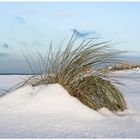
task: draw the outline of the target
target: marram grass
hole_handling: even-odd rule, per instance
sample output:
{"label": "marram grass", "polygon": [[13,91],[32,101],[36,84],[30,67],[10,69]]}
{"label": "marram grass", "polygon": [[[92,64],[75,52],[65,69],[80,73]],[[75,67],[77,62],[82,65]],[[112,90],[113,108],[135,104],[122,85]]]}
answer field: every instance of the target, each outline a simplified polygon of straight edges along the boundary
{"label": "marram grass", "polygon": [[[87,38],[81,41],[81,38],[77,38],[74,33],[66,45],[65,44],[66,48],[62,47],[63,42],[60,43],[57,48],[52,46],[52,42],[45,56],[38,52],[38,66],[40,70],[38,75],[34,75],[26,81],[26,84],[30,84],[33,86],[38,86],[43,84],[47,85],[48,84],[58,83],[62,85],[66,89],[70,95],[75,97],[84,104],[93,109],[97,110],[103,107],[107,108],[113,112],[122,111],[126,108],[126,104],[122,94],[112,83],[104,78],[102,77],[106,77],[108,72],[106,69],[106,67],[121,63],[117,56],[125,52],[115,50],[110,47],[108,42],[101,42],[94,38]],[[37,62],[33,62],[33,59],[30,59],[29,54],[25,56],[28,63],[33,72],[33,68],[32,64]],[[87,73],[86,68],[89,68],[88,72]]]}
{"label": "marram grass", "polygon": [[121,111],[125,110],[126,108],[126,104],[122,94],[121,93],[115,86],[108,81],[102,78],[94,76],[87,76],[89,77],[84,77],[81,79],[75,82],[69,87],[66,86],[66,88],[72,96],[73,96],[79,99],[82,103],[95,110],[97,110],[103,107],[105,107],[112,111],[112,112]]}

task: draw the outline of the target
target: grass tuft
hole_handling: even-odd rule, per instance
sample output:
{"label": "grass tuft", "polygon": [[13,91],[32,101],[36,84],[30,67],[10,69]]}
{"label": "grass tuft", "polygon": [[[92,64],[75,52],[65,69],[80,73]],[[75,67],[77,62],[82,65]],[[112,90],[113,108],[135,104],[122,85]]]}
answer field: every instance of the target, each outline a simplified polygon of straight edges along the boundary
{"label": "grass tuft", "polygon": [[112,111],[112,112],[121,111],[125,110],[126,108],[126,104],[124,99],[121,93],[111,82],[97,76],[87,76],[89,77],[85,77],[80,80],[77,81],[70,86],[66,86],[66,88],[72,96],[73,96],[79,99],[82,103],[95,110],[97,110],[103,107],[105,107]]}
{"label": "grass tuft", "polygon": [[[81,38],[77,38],[74,32],[64,49],[62,41],[57,47],[53,47],[52,42],[47,52],[44,57],[38,50],[38,66],[40,70],[39,75],[34,75],[25,83],[34,86],[38,86],[44,84],[48,84],[59,83],[68,91],[70,95],[75,97],[81,101],[82,103],[95,110],[105,107],[114,112],[118,111],[122,111],[126,108],[126,104],[122,94],[110,81],[106,80],[107,74],[109,72],[106,68],[109,66],[113,66],[116,64],[120,64],[123,62],[118,59],[118,55],[119,55],[125,52],[121,51],[115,50],[110,47],[109,42],[101,42],[95,38],[87,38],[81,41]],[[33,71],[33,67],[30,65],[33,63],[33,59],[30,59],[28,55],[26,58],[27,62]]]}

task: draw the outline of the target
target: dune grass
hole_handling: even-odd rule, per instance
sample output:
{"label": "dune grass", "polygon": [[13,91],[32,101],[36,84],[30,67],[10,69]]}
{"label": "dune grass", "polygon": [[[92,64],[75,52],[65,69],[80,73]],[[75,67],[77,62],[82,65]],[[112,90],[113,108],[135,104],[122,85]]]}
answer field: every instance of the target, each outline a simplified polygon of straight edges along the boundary
{"label": "dune grass", "polygon": [[[116,57],[120,54],[125,52],[112,49],[109,45],[109,42],[100,42],[94,38],[87,38],[83,40],[76,37],[74,33],[70,39],[65,48],[62,47],[62,42],[57,48],[53,47],[52,42],[45,56],[42,56],[40,52],[38,52],[39,60],[38,66],[40,67],[40,74],[32,76],[26,83],[30,84],[33,86],[38,86],[44,84],[49,84],[58,83],[62,85],[70,94],[78,99],[83,103],[92,109],[97,110],[103,107],[107,107],[110,110],[114,112],[121,110],[122,112],[126,108],[126,104],[122,94],[120,92],[110,81],[104,79],[107,75],[108,71],[105,68],[122,62]],[[30,59],[26,55],[26,59],[32,70],[32,63]],[[86,71],[86,67],[91,70],[88,72]]]}
{"label": "dune grass", "polygon": [[[114,112],[118,111],[122,111],[126,108],[126,104],[122,94],[120,92],[110,81],[106,80],[107,74],[109,72],[106,68],[115,64],[123,63],[118,59],[119,55],[124,52],[112,49],[109,44],[109,42],[101,42],[95,38],[85,38],[84,40],[76,37],[74,32],[67,44],[62,48],[63,40],[56,48],[51,43],[49,48],[47,52],[44,57],[38,50],[38,66],[40,71],[38,75],[34,75],[23,84],[30,84],[33,86],[38,86],[43,84],[47,85],[48,84],[58,83],[66,89],[70,95],[75,97],[81,101],[82,103],[95,110],[105,107]],[[25,57],[32,71],[34,69],[32,65],[34,60],[29,57],[31,55],[26,55]]]}
{"label": "dune grass", "polygon": [[89,76],[87,77],[82,78],[84,79],[79,80],[73,84],[69,90],[70,94],[78,98],[82,103],[95,110],[97,110],[103,107],[105,107],[112,111],[113,112],[115,112],[119,110],[121,111],[125,110],[126,106],[125,100],[124,99],[121,93],[111,82],[97,76]]}

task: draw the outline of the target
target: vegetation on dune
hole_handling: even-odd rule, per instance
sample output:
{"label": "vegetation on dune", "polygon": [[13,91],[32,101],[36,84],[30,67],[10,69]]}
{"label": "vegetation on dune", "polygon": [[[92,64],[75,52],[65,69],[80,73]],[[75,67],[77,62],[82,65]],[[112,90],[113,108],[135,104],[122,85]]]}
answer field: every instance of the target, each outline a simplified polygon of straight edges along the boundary
{"label": "vegetation on dune", "polygon": [[[95,110],[105,107],[114,112],[118,111],[122,111],[126,108],[126,104],[122,94],[120,92],[111,82],[106,79],[108,71],[106,67],[122,63],[117,56],[124,52],[112,49],[109,44],[109,42],[101,42],[95,38],[87,38],[83,39],[76,37],[74,32],[69,41],[66,45],[66,47],[63,47],[63,40],[57,47],[53,47],[52,42],[45,56],[38,52],[38,66],[40,70],[39,75],[34,75],[26,81],[21,85],[30,84],[33,86],[38,86],[44,84],[48,84],[59,83],[67,90],[69,94],[75,97],[82,102],[82,103]],[[30,58],[29,53],[25,57],[32,71],[34,70],[33,63],[33,59]]]}
{"label": "vegetation on dune", "polygon": [[[126,104],[122,94],[120,92],[111,82],[106,79],[107,75],[109,71],[105,69],[106,67],[121,63],[121,61],[117,59],[118,55],[125,52],[114,50],[109,46],[109,42],[100,42],[94,38],[87,38],[83,40],[77,37],[73,34],[65,48],[62,47],[62,43],[60,43],[58,47],[53,47],[51,42],[51,44],[46,55],[43,57],[38,51],[39,60],[39,66],[41,71],[39,75],[35,75],[31,78],[25,82],[33,86],[37,86],[43,84],[48,84],[59,83],[67,90],[69,94],[79,99],[82,103],[95,110],[105,107],[114,112],[118,111],[122,111],[126,108]],[[26,55],[30,68],[32,63]]]}
{"label": "vegetation on dune", "polygon": [[68,89],[71,95],[76,97],[84,104],[95,110],[97,110],[103,107],[105,107],[112,111],[113,112],[118,111],[118,110],[122,111],[126,108],[126,104],[124,99],[122,95],[118,89],[108,81],[104,79],[97,76],[89,76],[82,78],[83,79],[77,81],[72,85],[70,89]]}

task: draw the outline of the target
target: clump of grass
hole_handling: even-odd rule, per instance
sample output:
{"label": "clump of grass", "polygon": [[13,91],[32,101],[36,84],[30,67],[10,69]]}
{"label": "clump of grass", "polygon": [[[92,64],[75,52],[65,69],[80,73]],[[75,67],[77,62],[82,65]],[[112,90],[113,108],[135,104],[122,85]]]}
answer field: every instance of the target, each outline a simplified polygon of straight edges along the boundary
{"label": "clump of grass", "polygon": [[107,108],[113,112],[115,112],[119,110],[122,111],[126,109],[126,104],[124,99],[121,93],[111,82],[97,76],[86,76],[88,77],[83,77],[83,78],[75,82],[70,88],[68,86],[68,89],[71,95],[79,99],[82,103],[95,110],[97,110],[103,107],[105,107]]}
{"label": "clump of grass", "polygon": [[[38,50],[38,60],[39,64],[38,65],[40,69],[39,75],[35,75],[30,78],[25,84],[30,84],[33,86],[38,86],[44,84],[49,84],[58,83],[62,85],[69,93],[71,95],[79,99],[82,103],[95,110],[97,110],[103,107],[106,107],[113,112],[122,111],[126,108],[126,104],[122,94],[120,92],[111,82],[105,79],[107,76],[108,70],[107,72],[106,67],[116,64],[122,63],[117,56],[124,52],[112,49],[109,44],[109,42],[101,42],[94,38],[87,38],[81,41],[81,38],[77,38],[74,33],[66,45],[66,48],[62,47],[63,42],[60,43],[57,48],[52,46],[52,42],[45,56],[43,56]],[[31,59],[27,56],[26,57],[27,62],[33,71],[32,63]],[[86,70],[87,68],[90,69],[88,72]]]}

